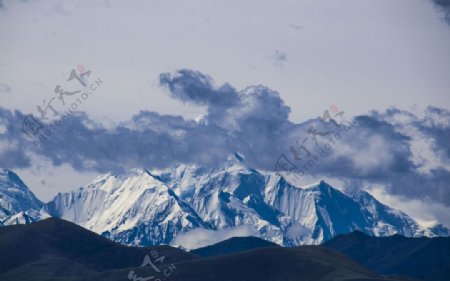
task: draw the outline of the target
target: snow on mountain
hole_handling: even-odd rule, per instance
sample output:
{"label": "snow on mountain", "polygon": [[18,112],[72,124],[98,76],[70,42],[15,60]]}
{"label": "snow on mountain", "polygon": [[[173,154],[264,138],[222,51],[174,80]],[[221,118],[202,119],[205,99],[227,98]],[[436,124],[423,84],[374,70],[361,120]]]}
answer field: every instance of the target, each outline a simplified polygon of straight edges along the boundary
{"label": "snow on mountain", "polygon": [[44,208],[53,216],[71,221],[114,240],[125,244],[136,245],[169,244],[178,233],[200,227],[207,227],[199,216],[192,210],[190,206],[181,201],[175,193],[161,181],[144,169],[137,169],[124,176],[110,174],[97,178],[92,184],[69,193],[59,194],[50,202]]}
{"label": "snow on mountain", "polygon": [[8,217],[3,221],[3,225],[7,226],[7,225],[28,224],[44,219],[51,217],[45,210],[42,209],[38,211],[36,210],[32,210],[22,211]]}
{"label": "snow on mountain", "polygon": [[6,225],[5,220],[9,217],[23,211],[28,210],[39,210],[44,204],[35,197],[35,196],[15,173],[6,169],[0,168],[0,221]]}
{"label": "snow on mountain", "polygon": [[306,186],[299,186],[272,172],[257,171],[247,166],[243,157],[239,153],[229,157],[223,165],[215,168],[208,168],[184,164],[160,170],[148,171],[144,169],[134,169],[123,175],[107,174],[98,178],[88,185],[67,193],[60,193],[40,210],[38,205],[26,212],[15,212],[15,215],[3,220],[3,224],[29,223],[51,215],[71,221],[120,243],[141,246],[173,243],[177,236],[201,229],[210,230],[225,230],[243,226],[252,228],[260,237],[278,244],[288,246],[307,244],[318,244],[337,235],[359,230],[373,236],[386,236],[397,234],[408,236],[434,236],[433,232],[421,226],[408,216],[379,202],[369,194],[364,192],[348,195],[334,188],[323,181]]}
{"label": "snow on mountain", "polygon": [[246,166],[245,161],[241,155],[235,154],[221,167],[214,169],[205,169],[201,167],[181,165],[174,169],[168,169],[158,172],[158,177],[168,185],[181,199],[191,206],[204,221],[214,229],[221,229],[244,225],[251,225],[262,238],[282,245],[291,246],[303,244],[318,244],[333,237],[338,234],[359,230],[371,235],[384,236],[399,234],[410,236],[432,235],[407,215],[383,205],[366,192],[361,192],[360,198],[349,196],[332,187],[323,181],[306,187],[298,187],[288,182],[285,178],[272,172],[260,172]]}
{"label": "snow on mountain", "polygon": [[196,228],[215,230],[222,230],[245,225],[253,228],[260,237],[279,244],[290,246],[305,244],[318,244],[339,234],[359,230],[371,235],[384,236],[398,233],[407,236],[417,236],[429,234],[411,218],[382,204],[367,193],[362,193],[357,196],[349,196],[323,182],[304,187],[295,186],[279,175],[269,172],[260,172],[247,167],[242,156],[237,154],[230,157],[222,166],[209,169],[193,165],[182,165],[157,171],[133,170],[130,174],[121,176],[108,174],[98,179],[88,186],[69,193],[59,194],[45,208],[51,215],[72,221],[121,243],[135,245],[171,244],[176,236]]}
{"label": "snow on mountain", "polygon": [[434,226],[430,228],[429,227],[429,232],[430,231],[434,234],[438,236],[445,237],[450,237],[450,229],[441,224],[438,224]]}
{"label": "snow on mountain", "polygon": [[208,170],[201,167],[180,165],[173,171],[169,169],[160,172],[160,177],[181,199],[192,207],[195,211],[211,229],[219,229],[230,228],[242,225],[248,225],[254,228],[261,237],[280,244],[284,243],[283,230],[280,226],[280,220],[290,220],[286,216],[266,204],[263,198],[265,182],[264,176],[256,171],[247,168],[240,160],[240,155],[230,157],[223,167]]}
{"label": "snow on mountain", "polygon": [[371,231],[367,233],[373,236],[391,236],[395,234],[401,234],[408,237],[435,236],[433,232],[428,229],[421,226],[410,217],[401,211],[393,209],[381,203],[368,193],[364,191],[360,191],[352,196],[363,208],[366,217],[369,221],[371,226]]}

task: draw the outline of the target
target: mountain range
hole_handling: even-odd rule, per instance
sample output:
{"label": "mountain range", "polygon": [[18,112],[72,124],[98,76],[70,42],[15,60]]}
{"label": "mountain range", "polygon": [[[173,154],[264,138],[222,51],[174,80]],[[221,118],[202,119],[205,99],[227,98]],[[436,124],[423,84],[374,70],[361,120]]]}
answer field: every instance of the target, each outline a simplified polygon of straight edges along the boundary
{"label": "mountain range", "polygon": [[[398,281],[407,279],[393,277],[385,277],[365,268],[349,258],[333,250],[320,246],[302,246],[290,248],[276,247],[257,247],[243,251],[232,250],[230,254],[211,257],[201,257],[170,246],[128,247],[111,241],[75,224],[55,218],[49,218],[32,224],[6,226],[0,229],[0,280],[9,281],[37,281],[46,280],[61,281],[65,280],[80,281],[148,280],[185,281],[268,281],[272,280],[283,281],[330,281]],[[224,243],[231,247],[237,243]],[[246,238],[254,240],[259,238]]]}
{"label": "mountain range", "polygon": [[143,246],[169,244],[176,245],[182,236],[194,231],[226,231],[241,227],[248,230],[245,236],[257,236],[282,246],[312,245],[321,243],[341,234],[346,234],[357,230],[372,236],[388,236],[399,234],[408,237],[432,236],[449,234],[444,225],[431,230],[423,227],[406,214],[382,204],[367,192],[362,191],[350,194],[346,194],[323,181],[307,186],[300,186],[288,178],[274,172],[258,171],[246,165],[245,160],[240,154],[233,154],[220,167],[208,168],[192,165],[184,165],[157,170],[135,169],[122,174],[109,173],[99,177],[89,184],[67,193],[59,193],[49,202],[45,204],[38,200],[16,174],[3,168],[0,173],[0,225],[32,223],[49,217],[61,218],[70,221],[119,243],[127,245]]}
{"label": "mountain range", "polygon": [[45,206],[30,190],[23,182],[18,175],[13,172],[6,169],[0,169],[0,225],[6,225],[22,223],[29,223],[33,222],[39,218],[40,214],[45,212],[41,209]]}

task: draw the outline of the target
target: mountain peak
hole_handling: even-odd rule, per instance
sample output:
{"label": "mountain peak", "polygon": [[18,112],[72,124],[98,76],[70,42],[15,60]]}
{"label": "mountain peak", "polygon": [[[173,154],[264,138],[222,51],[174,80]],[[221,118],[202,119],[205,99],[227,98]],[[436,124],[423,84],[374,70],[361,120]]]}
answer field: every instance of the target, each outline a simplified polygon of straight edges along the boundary
{"label": "mountain peak", "polygon": [[245,157],[241,154],[239,152],[235,152],[233,155],[238,161],[243,162],[245,161]]}
{"label": "mountain peak", "polygon": [[10,170],[2,168],[0,168],[0,189],[5,188],[11,185],[12,182],[16,187],[18,187],[22,189],[28,189],[21,179],[20,180],[19,176]]}
{"label": "mountain peak", "polygon": [[323,180],[320,180],[317,185],[319,188],[323,190],[323,189],[327,190],[331,188],[334,189],[334,187],[333,187],[329,184]]}
{"label": "mountain peak", "polygon": [[241,154],[237,152],[235,152],[233,153],[228,155],[227,159],[227,163],[234,163],[241,164],[245,163],[245,157]]}
{"label": "mountain peak", "polygon": [[18,175],[11,171],[6,169],[1,168],[0,171],[0,221],[19,212],[31,209],[32,210],[37,210],[42,207],[43,203],[37,199],[34,195],[28,188]]}
{"label": "mountain peak", "polygon": [[281,176],[285,181],[294,186],[300,189],[312,189],[325,190],[334,189],[336,189],[323,180],[318,181],[304,185],[300,185],[294,182],[292,182],[282,176]]}

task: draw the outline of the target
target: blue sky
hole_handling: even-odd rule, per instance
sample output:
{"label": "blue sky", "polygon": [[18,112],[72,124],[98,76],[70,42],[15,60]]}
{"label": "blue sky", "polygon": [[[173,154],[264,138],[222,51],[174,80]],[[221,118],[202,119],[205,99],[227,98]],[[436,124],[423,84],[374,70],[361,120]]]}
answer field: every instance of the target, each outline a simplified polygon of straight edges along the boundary
{"label": "blue sky", "polygon": [[[304,182],[325,178],[340,186],[368,189],[384,202],[396,205],[423,222],[441,221],[449,225],[449,138],[450,80],[450,31],[446,1],[407,0],[297,1],[1,1],[0,18],[0,95],[2,119],[0,165],[15,170],[42,200],[47,200],[57,193],[83,185],[100,173],[135,166],[158,167],[180,162],[192,162],[210,166],[233,150],[244,152],[251,163],[262,169],[270,169],[274,160],[302,135],[310,123],[332,105],[345,112],[345,116],[358,121],[348,139],[334,148],[336,153],[314,169]],[[38,115],[37,106],[55,96],[54,89],[57,84],[70,91],[76,84],[66,81],[78,64],[91,71],[89,82],[101,79],[102,85],[76,108],[81,112],[65,120],[40,150],[34,148],[20,131],[20,122],[26,114]],[[343,169],[341,163],[349,163]]]}

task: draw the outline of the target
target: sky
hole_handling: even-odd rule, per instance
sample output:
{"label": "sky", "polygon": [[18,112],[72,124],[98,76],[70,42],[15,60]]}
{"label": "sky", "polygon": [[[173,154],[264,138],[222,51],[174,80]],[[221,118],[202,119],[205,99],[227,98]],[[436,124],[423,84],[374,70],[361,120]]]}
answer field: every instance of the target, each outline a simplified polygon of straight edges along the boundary
{"label": "sky", "polygon": [[[182,162],[213,166],[235,151],[243,153],[250,164],[260,169],[272,170],[280,154],[293,158],[291,147],[306,138],[308,128],[313,125],[321,132],[342,132],[342,138],[332,146],[333,152],[303,173],[302,185],[324,178],[342,188],[368,190],[383,202],[396,206],[424,224],[440,222],[450,226],[450,112],[450,2],[445,0],[239,1],[15,1],[2,0],[0,7],[0,166],[16,171],[41,200],[48,201],[55,195],[87,184],[99,174],[136,167],[161,168]],[[23,131],[23,121],[29,114],[42,119],[51,135],[37,146]],[[355,121],[348,132],[318,119],[325,111],[344,112],[345,119]],[[50,102],[60,115],[55,117],[50,107],[42,116],[39,110]],[[325,138],[319,138],[320,146],[330,142]],[[78,76],[69,81],[73,69]],[[60,119],[71,107],[74,111]]]}

